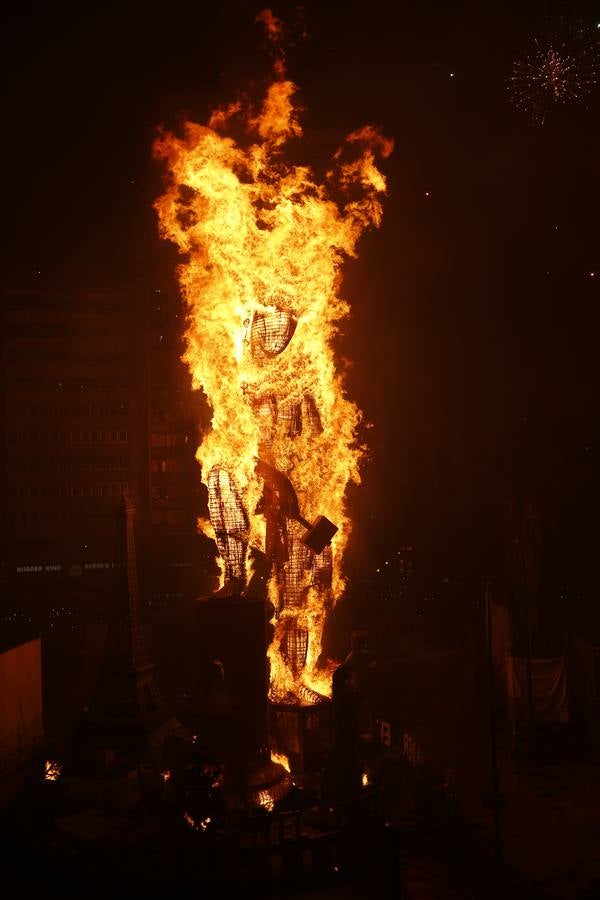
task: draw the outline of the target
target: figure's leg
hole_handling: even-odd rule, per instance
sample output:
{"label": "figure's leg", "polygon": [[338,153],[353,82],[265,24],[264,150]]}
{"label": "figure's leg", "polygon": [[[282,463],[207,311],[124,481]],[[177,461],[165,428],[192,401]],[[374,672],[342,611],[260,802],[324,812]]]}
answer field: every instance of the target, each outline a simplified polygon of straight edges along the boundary
{"label": "figure's leg", "polygon": [[297,620],[299,612],[304,605],[311,580],[311,552],[299,538],[303,527],[288,519],[286,525],[288,549],[288,558],[282,567],[282,597],[281,608],[289,619],[281,647],[283,657],[295,677],[300,675],[306,663],[309,637],[308,629],[299,625]]}
{"label": "figure's leg", "polygon": [[308,650],[309,633],[307,628],[298,625],[296,620],[290,620],[281,645],[282,656],[295,678],[301,674],[305,666]]}
{"label": "figure's leg", "polygon": [[247,513],[242,502],[233,475],[223,467],[215,466],[210,472],[208,478],[208,501],[210,518],[215,532],[219,552],[224,563],[226,581],[236,580],[245,583],[245,563],[248,540],[249,525]]}

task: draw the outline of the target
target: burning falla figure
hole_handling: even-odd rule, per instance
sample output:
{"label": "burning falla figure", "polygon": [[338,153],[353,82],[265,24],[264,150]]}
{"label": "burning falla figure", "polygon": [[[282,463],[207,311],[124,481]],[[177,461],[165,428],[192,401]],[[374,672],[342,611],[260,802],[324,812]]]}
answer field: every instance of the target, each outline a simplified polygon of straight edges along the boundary
{"label": "burning falla figure", "polygon": [[[362,448],[356,440],[359,410],[345,395],[342,375],[336,369],[332,342],[349,307],[338,295],[342,259],[355,255],[356,242],[366,228],[380,223],[385,180],[375,163],[376,156],[388,156],[393,145],[370,126],[352,133],[335,155],[324,184],[316,181],[309,167],[284,163],[282,151],[285,142],[302,134],[293,100],[295,85],[284,79],[281,66],[258,115],[236,103],[213,114],[207,126],[186,122],[184,137],[166,134],[156,143],[156,154],[168,163],[169,185],[156,204],[162,235],[175,242],[185,257],[178,274],[188,310],[185,359],[191,371],[194,386],[203,389],[213,410],[211,429],[203,437],[197,455],[208,490],[209,521],[206,532],[215,539],[223,563],[224,593],[252,593],[252,550],[259,550],[266,560],[268,595],[275,608],[275,635],[270,649],[272,697],[303,700],[329,692],[330,673],[320,670],[321,636],[327,610],[343,588],[341,557],[351,529],[343,498],[349,481],[358,482]],[[228,134],[239,131],[240,122],[251,139],[243,146]]]}
{"label": "burning falla figure", "polygon": [[[331,605],[332,557],[330,541],[339,528],[324,516],[320,516],[311,524],[301,515],[298,498],[293,482],[293,461],[301,443],[309,446],[323,430],[318,408],[299,367],[297,380],[291,384],[286,396],[272,392],[256,397],[253,385],[245,383],[243,387],[247,402],[251,405],[260,427],[259,454],[256,460],[256,474],[263,484],[262,494],[254,512],[265,518],[265,554],[271,573],[271,594],[277,614],[276,641],[278,651],[290,671],[301,699],[314,699],[319,695],[302,683],[302,673],[306,664],[311,632],[305,620],[310,591],[318,594],[321,614]],[[247,582],[247,558],[250,529],[250,520],[237,485],[234,471],[218,465],[209,472],[208,485],[210,517],[225,570],[225,582],[221,593],[243,592]],[[290,311],[274,307],[260,312],[255,311],[251,319],[245,319],[244,346],[253,366],[268,371],[294,339],[298,321]],[[288,678],[284,693],[290,694]]]}

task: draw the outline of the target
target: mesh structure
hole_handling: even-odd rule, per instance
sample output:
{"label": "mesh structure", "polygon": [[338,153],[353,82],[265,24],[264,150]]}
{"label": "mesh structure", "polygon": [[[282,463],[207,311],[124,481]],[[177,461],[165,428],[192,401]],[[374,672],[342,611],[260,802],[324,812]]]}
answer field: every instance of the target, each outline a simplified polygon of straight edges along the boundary
{"label": "mesh structure", "polygon": [[320,416],[316,405],[314,399],[311,395],[307,394],[303,396],[302,405],[302,423],[304,431],[312,435],[320,434],[323,430]]}
{"label": "mesh structure", "polygon": [[302,671],[305,665],[308,651],[308,630],[304,627],[302,627],[291,621],[282,642],[281,648],[283,656],[294,676],[298,676]]}
{"label": "mesh structure", "polygon": [[[331,586],[331,547],[326,548],[324,552],[315,556],[302,541],[303,527],[290,519],[286,524],[287,538],[287,558],[279,568],[278,576],[280,603],[279,611],[299,611],[305,604],[308,591],[311,586],[317,586],[324,594],[328,593]],[[284,659],[294,676],[298,676],[305,666],[308,652],[309,633],[307,628],[300,626],[291,618],[281,644],[281,651]]]}
{"label": "mesh structure", "polygon": [[276,414],[276,419],[277,431],[280,435],[282,433],[289,438],[293,438],[301,433],[303,424],[302,417],[302,407],[300,403],[296,402],[287,402],[278,404]]}
{"label": "mesh structure", "polygon": [[254,410],[259,424],[260,432],[260,442],[261,448],[271,448],[275,435],[275,431],[277,416],[277,401],[272,393],[254,404]]}
{"label": "mesh structure", "polygon": [[321,420],[313,398],[309,395],[305,395],[301,401],[290,401],[278,402],[274,394],[270,394],[254,403],[254,409],[260,428],[260,446],[267,449],[271,447],[277,435],[292,439],[304,432],[310,435],[316,435],[322,431]]}
{"label": "mesh structure", "polygon": [[282,578],[281,607],[285,609],[298,608],[302,606],[311,582],[312,556],[311,552],[302,541],[298,533],[301,528],[294,522],[288,522],[287,533],[288,558],[283,567]]}
{"label": "mesh structure", "polygon": [[255,359],[260,360],[274,358],[285,350],[294,334],[297,322],[291,314],[282,310],[275,310],[264,313],[255,313],[252,322],[250,333],[250,343],[252,355]]}
{"label": "mesh structure", "polygon": [[208,503],[211,522],[213,526],[220,555],[224,562],[226,579],[236,579],[243,580],[245,576],[245,561],[248,539],[249,524],[247,514],[241,499],[233,476],[224,468],[216,466],[210,471],[208,478]]}

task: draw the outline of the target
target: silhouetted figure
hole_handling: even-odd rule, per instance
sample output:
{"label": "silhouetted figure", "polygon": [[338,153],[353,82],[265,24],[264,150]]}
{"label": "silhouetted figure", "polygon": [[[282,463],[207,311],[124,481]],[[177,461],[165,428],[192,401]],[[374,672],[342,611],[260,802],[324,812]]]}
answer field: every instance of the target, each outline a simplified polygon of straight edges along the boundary
{"label": "silhouetted figure", "polygon": [[374,687],[373,678],[375,666],[375,658],[368,646],[368,633],[363,629],[357,629],[351,635],[351,650],[343,663],[348,670],[357,696],[359,736],[365,739],[373,735],[375,717],[373,710],[373,701]]}
{"label": "silhouetted figure", "polygon": [[360,739],[360,698],[357,688],[356,670],[346,663],[342,663],[335,671],[332,678],[332,702],[334,737],[334,748],[338,751],[358,750]]}
{"label": "silhouetted figure", "polygon": [[360,746],[360,699],[356,687],[356,675],[352,668],[345,663],[335,670],[332,679],[333,747],[326,763],[322,786],[322,799],[326,805],[350,802],[360,794],[362,779],[362,769],[359,750]]}

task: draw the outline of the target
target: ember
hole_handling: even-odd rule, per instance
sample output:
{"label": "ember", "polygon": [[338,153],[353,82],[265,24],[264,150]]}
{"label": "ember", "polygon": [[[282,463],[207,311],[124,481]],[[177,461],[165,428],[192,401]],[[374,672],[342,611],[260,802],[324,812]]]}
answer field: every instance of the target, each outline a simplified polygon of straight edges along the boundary
{"label": "ember", "polygon": [[[275,635],[269,651],[271,667],[271,697],[281,702],[312,703],[329,694],[330,671],[320,663],[322,630],[327,613],[344,588],[340,562],[351,530],[344,497],[348,482],[360,480],[359,465],[365,449],[356,441],[360,410],[345,396],[343,378],[336,368],[332,341],[350,308],[339,295],[342,260],[355,255],[356,242],[367,227],[380,225],[386,181],[374,162],[377,156],[388,157],[394,145],[369,126],[353,132],[333,157],[333,166],[321,183],[307,166],[285,164],[283,146],[302,134],[294,102],[297,86],[287,79],[281,55],[258,115],[238,102],[214,113],[206,126],[186,122],[183,138],[168,133],[155,144],[156,155],[167,162],[169,180],[166,192],[156,203],[162,235],[175,243],[186,257],[178,272],[188,309],[185,357],[196,387],[204,390],[212,408],[212,427],[196,454],[208,489],[210,522],[200,524],[215,541],[222,561],[222,594],[243,593],[250,579],[252,547],[265,554],[270,567],[268,593],[275,607]],[[227,134],[240,121],[248,137],[243,146]]]}
{"label": "ember", "polygon": [[57,760],[46,760],[44,766],[44,781],[58,781],[62,774],[62,766]]}
{"label": "ember", "polygon": [[184,812],[183,817],[185,822],[189,827],[191,829],[195,831],[206,831],[212,820],[210,817],[206,817],[203,819],[196,821],[188,812]]}

